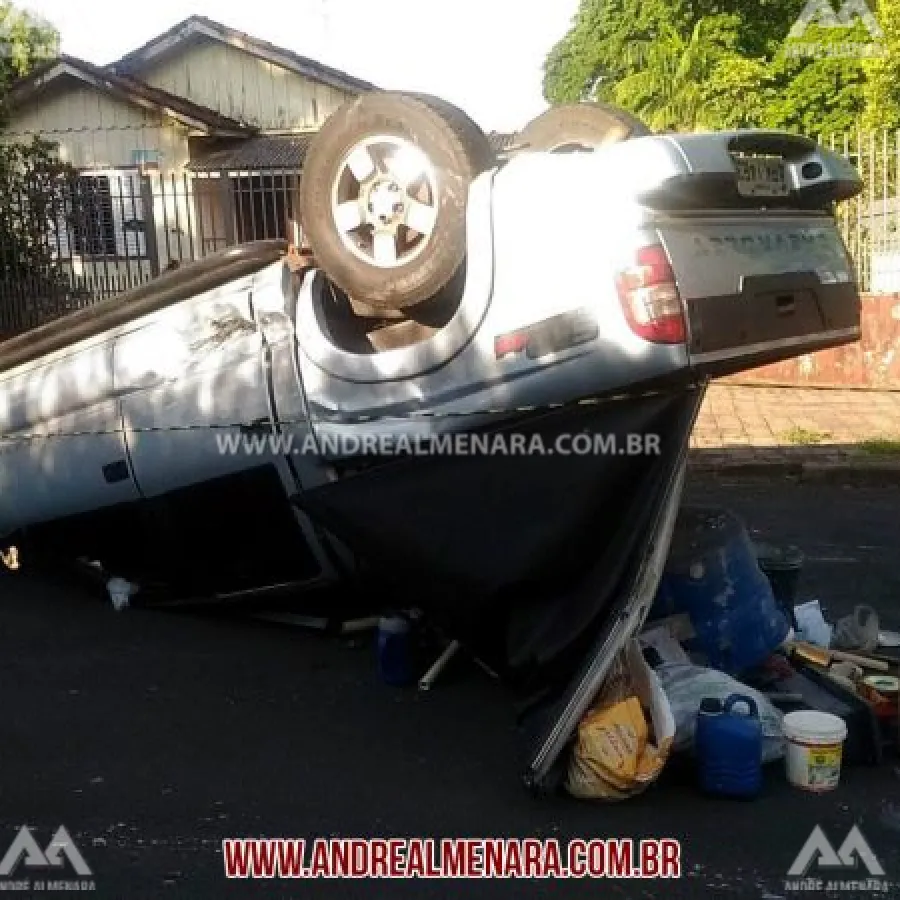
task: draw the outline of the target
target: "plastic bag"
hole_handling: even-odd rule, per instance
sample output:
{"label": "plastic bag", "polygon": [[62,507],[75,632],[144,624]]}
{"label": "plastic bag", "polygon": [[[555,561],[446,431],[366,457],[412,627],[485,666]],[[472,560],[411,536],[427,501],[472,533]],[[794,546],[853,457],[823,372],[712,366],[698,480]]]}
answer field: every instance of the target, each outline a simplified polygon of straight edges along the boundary
{"label": "plastic bag", "polygon": [[659,777],[669,756],[675,734],[675,721],[658,677],[645,661],[638,643],[633,640],[618,657],[595,704],[580,723],[576,743],[570,761],[566,786],[571,794],[582,799],[622,800],[641,793]]}
{"label": "plastic bag", "polygon": [[869,654],[875,652],[879,643],[880,622],[878,614],[872,607],[860,605],[855,608],[854,614],[839,619],[835,628],[831,646],[837,649]]}
{"label": "plastic bag", "polygon": [[693,749],[697,717],[703,698],[718,698],[723,702],[734,693],[751,697],[757,704],[763,732],[763,762],[767,763],[783,758],[785,751],[785,743],[782,726],[783,714],[762,694],[717,670],[682,664],[666,664],[657,668],[656,672],[669,703],[675,722],[675,735],[673,747],[675,751],[685,751]]}
{"label": "plastic bag", "polygon": [[818,600],[811,600],[794,607],[794,616],[798,626],[797,639],[822,647],[827,648],[831,645],[834,628],[825,619],[820,604]]}

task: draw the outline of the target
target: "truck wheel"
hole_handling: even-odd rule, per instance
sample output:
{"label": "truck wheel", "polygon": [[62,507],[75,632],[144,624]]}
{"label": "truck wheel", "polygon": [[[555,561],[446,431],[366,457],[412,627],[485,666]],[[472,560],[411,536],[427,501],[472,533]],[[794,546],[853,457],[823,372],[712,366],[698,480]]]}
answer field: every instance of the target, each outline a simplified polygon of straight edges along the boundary
{"label": "truck wheel", "polygon": [[371,92],[350,101],[333,114],[313,140],[305,162],[301,190],[302,219],[306,237],[323,271],[347,294],[377,309],[410,309],[436,295],[450,283],[464,261],[466,246],[466,211],[469,184],[479,174],[496,163],[487,137],[467,115],[457,108],[430,96],[389,92]]}
{"label": "truck wheel", "polygon": [[530,122],[517,138],[516,143],[526,152],[567,152],[588,151],[635,137],[646,136],[652,133],[648,127],[633,115],[614,106],[602,103],[581,103],[553,107]]}

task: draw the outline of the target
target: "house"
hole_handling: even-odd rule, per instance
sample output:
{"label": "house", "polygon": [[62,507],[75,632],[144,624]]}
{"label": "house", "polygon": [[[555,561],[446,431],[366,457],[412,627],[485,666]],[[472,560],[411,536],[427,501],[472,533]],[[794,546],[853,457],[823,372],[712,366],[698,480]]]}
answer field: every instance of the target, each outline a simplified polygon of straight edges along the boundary
{"label": "house", "polygon": [[310,137],[343,101],[375,87],[366,81],[200,16],[191,17],[105,68],[66,55],[49,62],[12,86],[1,141],[29,142],[36,136],[58,145],[61,158],[77,169],[78,177],[61,202],[50,238],[53,255],[69,271],[73,287],[95,299],[139,284],[178,261],[193,259],[235,243],[268,238],[298,239],[297,187]]}

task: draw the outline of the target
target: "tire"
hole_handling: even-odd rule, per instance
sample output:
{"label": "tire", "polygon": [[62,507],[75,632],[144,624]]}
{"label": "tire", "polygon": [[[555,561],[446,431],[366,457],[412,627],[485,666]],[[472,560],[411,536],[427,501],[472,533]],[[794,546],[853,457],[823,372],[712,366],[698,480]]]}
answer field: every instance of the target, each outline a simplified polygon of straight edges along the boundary
{"label": "tire", "polygon": [[[374,91],[351,100],[333,114],[313,140],[305,162],[301,187],[301,216],[306,237],[321,268],[345,293],[377,309],[409,310],[440,294],[451,282],[464,262],[466,246],[466,211],[469,185],[475,177],[495,164],[495,157],[485,134],[464,112],[437,98],[424,95]],[[406,160],[406,173],[396,160]]]}
{"label": "tire", "polygon": [[473,163],[478,174],[497,165],[497,157],[485,133],[470,116],[461,109],[438,97],[421,93],[407,93],[406,95],[422,102],[442,118],[447,125],[453,129]]}
{"label": "tire", "polygon": [[581,103],[553,107],[530,122],[518,137],[516,143],[526,152],[563,152],[586,151],[633,138],[652,134],[649,128],[632,114],[611,105],[600,103]]}

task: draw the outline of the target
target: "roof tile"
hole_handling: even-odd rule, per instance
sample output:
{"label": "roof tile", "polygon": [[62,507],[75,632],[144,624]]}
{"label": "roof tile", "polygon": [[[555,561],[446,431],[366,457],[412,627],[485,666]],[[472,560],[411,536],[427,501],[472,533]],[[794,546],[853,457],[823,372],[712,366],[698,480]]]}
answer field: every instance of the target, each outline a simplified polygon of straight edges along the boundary
{"label": "roof tile", "polygon": [[314,133],[297,135],[283,136],[264,135],[240,140],[228,148],[215,150],[205,154],[201,153],[188,164],[187,169],[196,172],[231,171],[254,171],[278,169],[299,171],[302,167]]}

